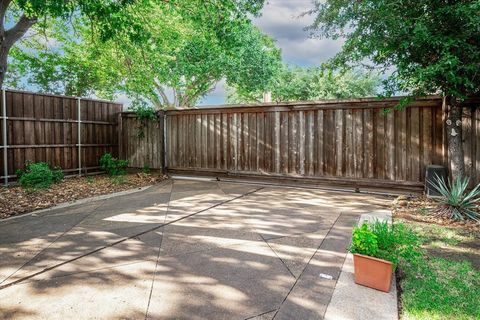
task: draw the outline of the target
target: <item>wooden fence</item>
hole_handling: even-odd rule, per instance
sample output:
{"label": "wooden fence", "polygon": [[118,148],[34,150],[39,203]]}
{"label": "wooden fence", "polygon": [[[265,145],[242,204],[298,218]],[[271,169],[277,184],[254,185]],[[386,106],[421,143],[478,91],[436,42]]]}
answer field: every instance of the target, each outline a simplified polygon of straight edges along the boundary
{"label": "wooden fence", "polygon": [[[442,99],[438,97],[429,97],[415,102],[404,110],[384,114],[383,109],[393,107],[398,103],[398,98],[380,100],[376,99],[366,99],[254,105],[250,106],[231,106],[227,108],[203,108],[188,110],[172,110],[166,112],[166,167],[171,172],[209,173],[219,175],[254,176],[333,182],[359,186],[391,186],[422,187],[427,164],[439,164],[448,166],[448,157]],[[465,156],[467,172],[473,181],[480,182],[480,112],[473,103],[467,104],[463,123]]]}
{"label": "wooden fence", "polygon": [[148,168],[162,170],[164,166],[164,139],[163,112],[158,112],[159,120],[157,121],[148,120],[144,121],[138,120],[134,112],[123,112],[119,118],[119,130],[120,134],[119,143],[119,153],[121,158],[129,161],[129,167],[139,168],[150,167]]}
{"label": "wooden fence", "polygon": [[2,99],[0,111],[0,148],[2,155],[0,159],[0,175],[6,184],[8,179],[15,178],[16,169],[23,169],[26,161],[46,162],[53,166],[59,166],[67,173],[91,172],[98,169],[98,159],[103,153],[108,152],[118,155],[117,114],[122,111],[122,105],[110,102],[88,99],[81,99],[70,97],[6,90],[2,94]]}

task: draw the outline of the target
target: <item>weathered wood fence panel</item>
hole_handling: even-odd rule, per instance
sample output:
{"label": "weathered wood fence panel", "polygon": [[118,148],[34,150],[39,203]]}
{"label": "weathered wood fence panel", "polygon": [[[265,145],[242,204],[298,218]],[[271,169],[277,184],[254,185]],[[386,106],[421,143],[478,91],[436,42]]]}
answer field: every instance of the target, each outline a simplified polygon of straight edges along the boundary
{"label": "weathered wood fence panel", "polygon": [[475,183],[480,183],[480,103],[466,108],[463,119],[463,141],[466,171]]}
{"label": "weathered wood fence panel", "polygon": [[[22,169],[27,161],[40,162],[46,162],[53,166],[61,167],[66,173],[87,172],[98,171],[98,160],[103,153],[108,152],[118,155],[117,114],[122,111],[122,105],[105,101],[59,96],[7,90],[5,94],[5,108],[2,100],[0,111],[0,140],[2,157],[0,157],[0,175],[2,179],[15,177],[16,169]],[[80,109],[80,118],[77,116]]]}
{"label": "weathered wood fence panel", "polygon": [[[384,108],[392,108],[398,103],[398,99],[362,99],[346,101],[334,101],[237,106],[225,108],[202,108],[190,110],[172,110],[166,112],[166,166],[170,172],[208,172],[220,174],[281,177],[336,181],[359,185],[390,185],[421,186],[424,179],[426,164],[448,165],[448,158],[441,97],[429,97],[415,102],[404,110],[397,110],[384,114]],[[467,104],[463,128],[465,133],[464,146],[468,173],[476,182],[480,182],[480,111]]]}
{"label": "weathered wood fence panel", "polygon": [[139,120],[133,112],[124,112],[119,117],[119,157],[129,161],[129,166],[136,168],[143,168],[147,166],[152,169],[163,169],[164,156],[163,141],[163,136],[164,132],[163,125],[163,113],[159,113],[159,121],[150,120],[144,121]]}

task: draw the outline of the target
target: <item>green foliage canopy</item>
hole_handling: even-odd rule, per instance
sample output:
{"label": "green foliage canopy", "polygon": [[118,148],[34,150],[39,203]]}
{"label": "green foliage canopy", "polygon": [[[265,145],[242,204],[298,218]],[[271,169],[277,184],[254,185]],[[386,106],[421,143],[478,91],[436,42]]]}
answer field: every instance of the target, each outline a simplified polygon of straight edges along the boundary
{"label": "green foliage canopy", "polygon": [[124,14],[135,0],[119,0],[115,1],[105,0],[84,0],[80,1],[76,0],[59,1],[53,0],[0,0],[0,18],[2,22],[0,25],[0,86],[1,88],[6,74],[8,57],[11,49],[19,40],[25,36],[32,26],[45,23],[48,18],[58,18],[64,21],[70,19],[74,16],[81,16],[89,20],[95,28],[101,38],[105,39],[110,37],[115,34],[127,31],[129,35],[136,34],[141,34],[141,25],[134,23],[130,23]]}
{"label": "green foliage canopy", "polygon": [[246,14],[257,12],[262,1],[218,1],[213,8],[211,2],[186,1],[173,6],[148,1],[133,5],[126,12],[133,20],[142,22],[142,27],[145,33],[134,38],[128,33],[117,32],[104,42],[84,19],[76,19],[73,27],[69,28],[55,21],[48,27],[48,38],[57,40],[61,45],[53,50],[45,50],[43,38],[28,39],[14,51],[12,61],[11,84],[17,87],[20,83],[16,80],[27,78],[28,82],[38,85],[43,91],[83,96],[94,93],[108,99],[118,92],[125,93],[138,102],[148,102],[158,108],[194,105],[200,98],[210,91],[219,80],[225,78],[228,84],[236,87],[263,90],[269,85],[270,80],[280,67],[280,53],[272,41],[252,25]]}
{"label": "green foliage canopy", "polygon": [[[356,98],[376,95],[380,82],[380,78],[373,73],[367,73],[357,70],[351,70],[342,72],[319,68],[301,68],[299,67],[291,68],[284,66],[277,74],[271,82],[267,90],[271,91],[273,101],[300,101],[330,99]],[[256,91],[249,88],[238,88],[231,88],[228,98],[229,103],[262,102],[263,91]]]}
{"label": "green foliage canopy", "polygon": [[444,1],[420,0],[416,1],[396,0],[371,0],[363,1],[327,0],[316,2],[316,7],[310,13],[317,17],[310,29],[319,32],[321,36],[337,39],[342,38],[346,39],[343,49],[334,59],[334,63],[344,65],[363,63],[368,60],[385,71],[393,67],[394,71],[385,83],[387,94],[398,92],[407,92],[414,96],[436,93],[442,93],[447,96],[463,98],[480,92],[480,0]]}

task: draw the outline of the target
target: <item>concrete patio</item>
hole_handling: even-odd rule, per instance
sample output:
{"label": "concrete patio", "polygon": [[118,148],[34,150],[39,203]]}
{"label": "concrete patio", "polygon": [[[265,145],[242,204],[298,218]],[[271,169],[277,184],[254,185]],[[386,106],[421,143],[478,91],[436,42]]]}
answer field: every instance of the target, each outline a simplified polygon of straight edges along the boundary
{"label": "concrete patio", "polygon": [[323,319],[346,255],[345,249],[349,242],[351,229],[362,213],[370,213],[388,205],[390,199],[379,196],[310,189],[271,187],[211,181],[170,180],[141,192],[38,213],[0,222],[0,316],[5,319],[292,319]]}

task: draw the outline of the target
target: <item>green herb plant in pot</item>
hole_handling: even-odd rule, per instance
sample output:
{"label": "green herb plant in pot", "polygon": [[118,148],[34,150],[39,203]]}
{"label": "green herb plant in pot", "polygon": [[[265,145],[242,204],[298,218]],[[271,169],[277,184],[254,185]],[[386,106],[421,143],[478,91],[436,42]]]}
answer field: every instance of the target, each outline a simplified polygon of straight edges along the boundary
{"label": "green herb plant in pot", "polygon": [[377,221],[371,222],[365,222],[360,225],[355,227],[352,233],[352,243],[348,250],[354,255],[354,265],[355,283],[386,292],[390,292],[392,274],[400,261],[412,262],[419,254],[417,250],[418,244],[418,240],[415,234],[411,230],[401,223],[393,224],[386,222]]}

